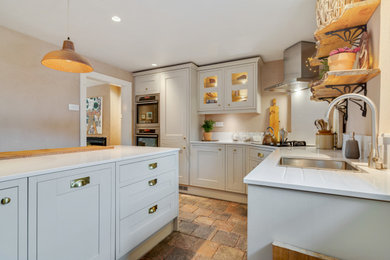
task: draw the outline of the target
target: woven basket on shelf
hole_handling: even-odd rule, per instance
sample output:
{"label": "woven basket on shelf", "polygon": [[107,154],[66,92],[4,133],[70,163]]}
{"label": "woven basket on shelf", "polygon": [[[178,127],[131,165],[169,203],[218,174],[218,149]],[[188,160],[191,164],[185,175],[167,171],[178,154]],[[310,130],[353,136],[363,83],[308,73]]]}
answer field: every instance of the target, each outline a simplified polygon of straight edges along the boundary
{"label": "woven basket on shelf", "polygon": [[346,5],[353,3],[365,1],[366,0],[317,0],[316,8],[317,24],[317,28],[320,29],[331,23],[339,17],[340,17],[343,12]]}

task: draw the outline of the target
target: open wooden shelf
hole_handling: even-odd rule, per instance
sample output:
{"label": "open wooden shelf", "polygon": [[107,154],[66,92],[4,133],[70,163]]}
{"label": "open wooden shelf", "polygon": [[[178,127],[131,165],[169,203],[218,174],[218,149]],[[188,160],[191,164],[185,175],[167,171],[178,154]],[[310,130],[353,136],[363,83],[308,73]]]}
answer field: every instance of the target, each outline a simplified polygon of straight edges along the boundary
{"label": "open wooden shelf", "polygon": [[[367,24],[373,14],[380,3],[380,0],[367,0],[359,2],[346,5],[340,17],[336,19],[327,25],[317,29],[314,35],[317,41],[317,53],[310,63],[312,66],[316,66],[320,64],[320,59],[329,56],[330,51],[338,48],[347,47],[351,48],[353,44],[357,40],[359,35],[363,32],[364,28],[360,27]],[[350,36],[350,40],[349,42],[339,36]],[[338,36],[334,33],[340,34]],[[345,32],[348,35],[344,35]]]}
{"label": "open wooden shelf", "polygon": [[336,71],[331,71],[327,72],[323,79],[315,82],[311,83],[312,100],[319,100],[332,99],[337,97],[343,94],[350,93],[354,93],[361,92],[363,88],[361,84],[365,83],[376,76],[380,73],[380,69],[352,69],[354,70]]}

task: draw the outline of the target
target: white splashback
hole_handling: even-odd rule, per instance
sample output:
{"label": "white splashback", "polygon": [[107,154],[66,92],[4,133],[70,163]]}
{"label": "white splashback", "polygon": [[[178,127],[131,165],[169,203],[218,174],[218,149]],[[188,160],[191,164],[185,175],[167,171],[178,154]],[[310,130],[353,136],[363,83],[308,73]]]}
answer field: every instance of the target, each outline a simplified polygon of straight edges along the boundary
{"label": "white splashback", "polygon": [[310,89],[298,91],[291,94],[291,132],[288,139],[291,140],[306,141],[308,145],[313,145],[315,144],[317,128],[315,127],[314,122],[317,119],[323,119],[327,110],[328,106],[328,102],[319,102],[311,101],[310,98],[311,94]]}

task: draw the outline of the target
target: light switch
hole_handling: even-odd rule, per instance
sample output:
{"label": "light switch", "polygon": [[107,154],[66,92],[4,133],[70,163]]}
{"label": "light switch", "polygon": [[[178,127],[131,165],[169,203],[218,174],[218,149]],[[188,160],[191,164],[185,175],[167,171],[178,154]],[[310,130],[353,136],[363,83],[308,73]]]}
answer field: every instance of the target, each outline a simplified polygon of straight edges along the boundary
{"label": "light switch", "polygon": [[217,127],[223,127],[224,126],[224,122],[216,122],[215,125]]}
{"label": "light switch", "polygon": [[77,104],[69,104],[68,107],[69,107],[69,111],[79,111],[79,105]]}

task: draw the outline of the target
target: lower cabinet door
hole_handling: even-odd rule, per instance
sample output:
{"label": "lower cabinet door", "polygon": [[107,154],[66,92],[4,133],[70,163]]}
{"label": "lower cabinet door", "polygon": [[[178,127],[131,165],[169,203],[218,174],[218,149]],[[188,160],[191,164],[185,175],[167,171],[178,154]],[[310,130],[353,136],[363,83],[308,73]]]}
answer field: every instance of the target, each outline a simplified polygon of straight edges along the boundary
{"label": "lower cabinet door", "polygon": [[29,260],[35,259],[40,260],[101,260],[114,259],[114,221],[114,174],[115,168],[113,163],[54,173],[30,178],[29,187]]}
{"label": "lower cabinet door", "polygon": [[179,148],[180,149],[179,154],[179,184],[188,185],[189,185],[189,162],[188,158],[189,150],[187,146],[187,142],[185,141],[179,141],[175,142],[170,140],[161,140],[161,147]]}
{"label": "lower cabinet door", "polygon": [[190,184],[196,186],[214,189],[225,190],[226,186],[225,181],[226,181],[225,170],[225,145],[217,145],[213,144],[206,145],[191,145],[191,161]]}
{"label": "lower cabinet door", "polygon": [[27,259],[27,179],[21,179],[19,180],[15,180],[3,182],[0,182],[0,259],[9,260],[22,260]]}
{"label": "lower cabinet door", "polygon": [[246,171],[245,166],[245,146],[229,145],[227,147],[227,165],[226,186],[226,190],[229,191],[241,193],[245,193],[245,186],[243,180]]}

